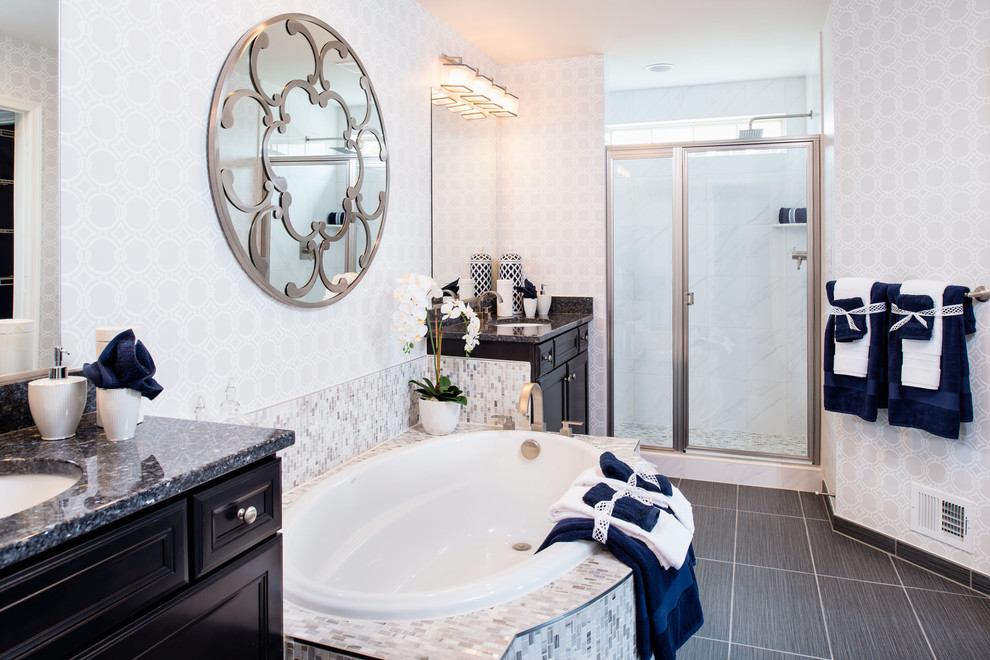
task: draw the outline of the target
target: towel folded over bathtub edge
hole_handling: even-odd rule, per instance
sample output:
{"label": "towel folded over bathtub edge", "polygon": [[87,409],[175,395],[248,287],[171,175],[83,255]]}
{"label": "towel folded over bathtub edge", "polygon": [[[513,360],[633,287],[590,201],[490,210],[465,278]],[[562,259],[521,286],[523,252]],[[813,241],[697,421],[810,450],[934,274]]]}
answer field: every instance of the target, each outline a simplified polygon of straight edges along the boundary
{"label": "towel folded over bathtub edge", "polygon": [[[653,504],[663,508],[668,508],[683,526],[693,534],[695,529],[691,504],[676,487],[672,486],[670,496],[657,492],[640,489],[636,492],[637,496],[642,495],[649,499]],[[590,468],[578,475],[573,484],[575,486],[591,487],[598,483],[603,483],[615,490],[629,489],[628,482],[606,478],[600,468]]]}
{"label": "towel folded over bathtub edge", "polygon": [[[949,285],[945,289],[941,303],[943,307],[962,305],[963,315],[943,316],[937,320],[941,325],[941,351],[939,388],[932,390],[908,386],[901,384],[901,372],[903,359],[901,341],[889,342],[888,368],[889,372],[889,424],[920,429],[944,438],[955,439],[959,437],[960,424],[974,421],[966,335],[976,332],[976,320],[971,299],[964,295],[969,291],[968,287]],[[891,285],[891,296],[899,294],[900,285]]]}
{"label": "towel folded over bathtub edge", "polygon": [[[614,528],[609,531],[605,546],[616,558],[632,570],[636,605],[637,652],[640,660],[647,660],[652,656],[658,660],[675,660],[677,650],[703,626],[704,618],[694,569],[695,559],[693,548],[689,548],[689,556],[681,568],[663,569],[655,556],[646,545]],[[569,518],[557,522],[537,551],[541,551],[554,543],[593,539],[594,521],[584,518]]]}
{"label": "towel folded over bathtub edge", "polygon": [[[823,396],[825,409],[829,411],[855,415],[869,422],[876,422],[879,408],[886,408],[888,396],[887,379],[887,345],[888,311],[882,310],[869,314],[870,327],[877,331],[869,333],[867,369],[864,378],[834,372],[834,364],[836,345],[834,339],[835,316],[830,317],[825,327],[824,352],[824,381]],[[886,302],[888,283],[874,282],[869,293],[870,304]],[[826,283],[826,292],[830,303],[834,302],[835,280]]]}

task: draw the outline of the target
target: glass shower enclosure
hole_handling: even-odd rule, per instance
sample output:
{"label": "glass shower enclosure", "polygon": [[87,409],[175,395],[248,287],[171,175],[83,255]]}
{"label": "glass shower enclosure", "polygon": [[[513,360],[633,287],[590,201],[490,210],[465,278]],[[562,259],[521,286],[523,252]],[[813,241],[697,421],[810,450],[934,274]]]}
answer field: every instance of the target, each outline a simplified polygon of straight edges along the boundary
{"label": "glass shower enclosure", "polygon": [[609,331],[609,428],[611,435],[640,438],[644,446],[816,461],[818,393],[812,384],[818,367],[819,297],[810,294],[821,289],[818,165],[818,137],[733,140],[715,143],[608,147]]}

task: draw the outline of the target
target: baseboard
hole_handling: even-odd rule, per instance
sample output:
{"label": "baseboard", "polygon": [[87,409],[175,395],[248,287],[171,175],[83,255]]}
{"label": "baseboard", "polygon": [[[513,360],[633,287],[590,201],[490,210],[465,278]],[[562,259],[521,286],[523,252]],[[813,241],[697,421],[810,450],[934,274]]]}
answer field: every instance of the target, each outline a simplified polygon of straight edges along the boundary
{"label": "baseboard", "polygon": [[658,467],[659,471],[669,477],[673,477],[763,487],[779,488],[809,492],[817,491],[822,479],[821,467],[806,464],[744,459],[722,456],[714,456],[645,449],[640,452],[642,456]]}
{"label": "baseboard", "polygon": [[949,579],[985,594],[990,594],[990,577],[889,536],[835,515],[832,502],[833,496],[828,492],[826,483],[821,481],[821,493],[830,523],[834,532],[842,534]]}

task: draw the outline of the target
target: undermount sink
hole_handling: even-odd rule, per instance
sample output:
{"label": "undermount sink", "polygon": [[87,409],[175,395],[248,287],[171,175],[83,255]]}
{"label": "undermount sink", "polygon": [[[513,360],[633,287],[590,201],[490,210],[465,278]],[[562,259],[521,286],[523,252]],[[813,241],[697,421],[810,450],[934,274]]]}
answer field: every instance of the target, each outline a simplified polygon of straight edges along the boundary
{"label": "undermount sink", "polygon": [[497,324],[497,327],[504,328],[516,328],[537,327],[546,324],[541,322],[520,322],[518,323],[505,323]]}
{"label": "undermount sink", "polygon": [[0,461],[0,518],[9,516],[42,503],[73,487],[81,479],[83,472],[77,465],[64,461]]}

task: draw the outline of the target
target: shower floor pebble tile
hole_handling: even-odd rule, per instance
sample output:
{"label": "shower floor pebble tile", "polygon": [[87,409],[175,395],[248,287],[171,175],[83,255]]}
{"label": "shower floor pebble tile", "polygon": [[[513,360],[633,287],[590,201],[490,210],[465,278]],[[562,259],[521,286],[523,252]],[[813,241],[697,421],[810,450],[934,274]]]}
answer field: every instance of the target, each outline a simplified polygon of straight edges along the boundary
{"label": "shower floor pebble tile", "polygon": [[[606,601],[625,583],[631,595],[631,571],[604,549],[600,549],[563,577],[518,599],[470,613],[440,619],[387,622],[352,620],[319,614],[286,600],[284,606],[286,657],[292,660],[348,660],[347,653],[384,660],[459,660],[463,658],[502,658],[519,633],[545,629],[549,623],[582,608],[589,610],[590,620],[574,619],[574,615],[567,616],[564,622],[587,626],[589,638],[602,639],[602,658],[610,658],[609,643],[625,650],[634,622],[630,623],[619,637],[602,635],[604,620],[625,608],[621,599],[611,607]],[[282,498],[286,509],[307,491],[338,472],[383,453],[434,438],[416,426],[314,479],[288,491]],[[638,440],[576,435],[600,451],[611,451],[626,462],[638,460]],[[543,647],[535,642],[516,648],[524,659],[550,657],[534,653]],[[488,425],[459,423],[456,432],[492,430]],[[590,611],[601,612],[597,619]]]}

